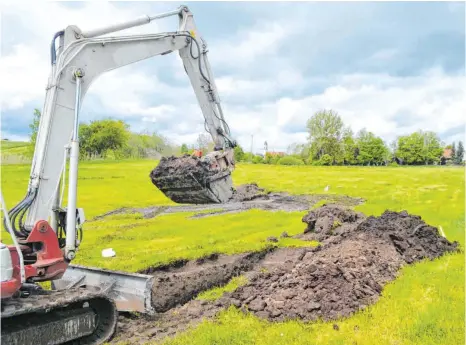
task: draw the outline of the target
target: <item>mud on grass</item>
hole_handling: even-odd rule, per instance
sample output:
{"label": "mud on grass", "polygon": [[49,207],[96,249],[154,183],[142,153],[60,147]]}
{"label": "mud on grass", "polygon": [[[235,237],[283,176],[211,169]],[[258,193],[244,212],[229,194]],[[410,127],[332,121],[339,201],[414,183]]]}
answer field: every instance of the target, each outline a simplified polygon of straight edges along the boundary
{"label": "mud on grass", "polygon": [[361,198],[356,198],[343,195],[323,194],[301,195],[294,195],[283,192],[271,192],[259,187],[256,183],[251,183],[238,186],[229,202],[221,204],[201,204],[165,206],[159,206],[140,208],[120,208],[95,217],[94,220],[98,220],[111,215],[130,213],[139,213],[145,218],[153,218],[163,214],[169,214],[183,212],[194,212],[193,218],[199,218],[230,213],[238,213],[253,209],[259,209],[269,211],[285,211],[289,212],[296,211],[307,211],[318,203],[335,204],[347,206],[357,206],[365,201]]}
{"label": "mud on grass", "polygon": [[[425,223],[420,217],[411,215],[406,212],[385,212],[379,217],[366,217],[362,214],[336,205],[325,205],[308,213],[302,220],[307,226],[302,237],[309,241],[319,237],[321,244],[316,248],[272,248],[259,252],[230,256],[216,255],[197,260],[149,269],[144,272],[158,276],[153,288],[155,301],[159,297],[156,307],[162,312],[154,317],[131,318],[121,315],[119,319],[119,335],[113,342],[126,340],[133,344],[159,340],[177,333],[197,324],[206,318],[213,318],[219,311],[233,306],[267,320],[278,321],[297,319],[306,321],[321,320],[336,320],[363,309],[377,301],[385,285],[396,278],[401,267],[426,259],[434,259],[446,253],[458,251],[458,243],[450,242],[440,235],[437,229]],[[239,274],[246,276],[245,284],[213,301],[193,298],[201,292],[218,285],[223,285]]]}

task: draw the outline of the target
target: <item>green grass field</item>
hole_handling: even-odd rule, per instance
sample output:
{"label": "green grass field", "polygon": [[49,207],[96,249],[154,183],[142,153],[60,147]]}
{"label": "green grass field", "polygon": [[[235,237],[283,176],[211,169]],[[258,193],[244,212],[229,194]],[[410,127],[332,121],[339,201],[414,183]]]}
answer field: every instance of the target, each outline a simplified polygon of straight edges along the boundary
{"label": "green grass field", "polygon": [[2,164],[10,164],[29,163],[32,159],[33,149],[32,145],[28,142],[1,140],[0,144],[1,150],[1,160]]}
{"label": "green grass field", "polygon": [[[118,208],[173,204],[151,184],[148,175],[157,162],[143,161],[84,163],[80,165],[78,188],[78,207],[84,207],[88,221],[85,225],[84,241],[80,248],[76,263],[113,269],[132,271],[182,258],[195,258],[213,252],[232,253],[260,249],[267,245],[267,236],[278,236],[285,230],[291,235],[304,231],[305,224],[300,221],[304,213],[267,212],[258,210],[189,220],[190,213],[165,215],[146,220],[139,214],[113,215],[100,220],[91,220],[96,216]],[[423,262],[403,269],[399,278],[385,288],[381,299],[368,309],[338,323],[339,331],[333,330],[333,323],[313,323],[289,322],[273,324],[242,314],[234,309],[226,310],[215,321],[206,321],[196,328],[166,342],[170,344],[398,344],[465,344],[464,313],[464,253],[445,256],[432,262]],[[364,198],[367,202],[355,208],[367,214],[380,215],[386,208],[397,211],[404,210],[419,215],[427,222],[435,226],[441,226],[449,240],[457,240],[464,248],[465,222],[465,180],[464,169],[451,167],[292,167],[239,164],[233,175],[235,184],[254,182],[270,190],[300,194],[317,193],[322,194],[325,186],[330,185],[329,193],[342,194]],[[2,188],[7,204],[10,208],[25,195],[30,165],[2,165]],[[300,246],[306,244],[298,240],[280,239],[278,246]],[[117,252],[115,258],[101,258],[101,249],[111,247]],[[221,289],[215,289],[197,298],[214,299],[220,295]],[[243,281],[238,277],[225,288],[231,290]]]}

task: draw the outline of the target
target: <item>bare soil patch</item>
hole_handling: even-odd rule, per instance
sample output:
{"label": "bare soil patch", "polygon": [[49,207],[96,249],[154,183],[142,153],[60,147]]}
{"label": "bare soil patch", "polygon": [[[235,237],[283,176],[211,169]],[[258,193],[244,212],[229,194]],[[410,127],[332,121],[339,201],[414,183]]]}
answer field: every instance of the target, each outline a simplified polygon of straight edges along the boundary
{"label": "bare soil patch", "polygon": [[101,215],[94,218],[96,220],[104,218],[111,215],[127,213],[138,213],[142,214],[144,218],[152,218],[163,214],[167,214],[183,212],[200,212],[194,214],[191,218],[200,218],[228,213],[236,213],[254,209],[260,209],[270,211],[285,211],[289,212],[296,211],[300,212],[309,210],[319,201],[324,200],[329,204],[334,204],[348,206],[355,206],[364,202],[362,198],[355,198],[344,195],[321,194],[303,195],[293,195],[283,192],[271,192],[259,187],[256,183],[239,185],[235,190],[232,197],[227,203],[217,204],[185,204],[170,206],[158,206],[142,208],[120,208]]}

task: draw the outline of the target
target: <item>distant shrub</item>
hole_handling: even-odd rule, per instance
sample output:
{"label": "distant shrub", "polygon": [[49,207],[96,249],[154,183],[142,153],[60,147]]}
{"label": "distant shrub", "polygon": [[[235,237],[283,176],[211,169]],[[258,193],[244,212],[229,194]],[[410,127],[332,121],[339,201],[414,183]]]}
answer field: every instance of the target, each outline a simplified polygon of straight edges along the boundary
{"label": "distant shrub", "polygon": [[279,165],[304,165],[304,163],[302,160],[295,157],[290,156],[286,156],[281,158],[280,158],[278,162]]}
{"label": "distant shrub", "polygon": [[267,164],[278,164],[279,159],[280,161],[281,156],[277,155],[271,155],[271,154],[267,152],[264,159],[264,163]]}
{"label": "distant shrub", "polygon": [[332,165],[333,161],[333,157],[328,154],[324,154],[320,159],[321,166],[322,165],[327,166]]}
{"label": "distant shrub", "polygon": [[255,155],[253,158],[253,164],[259,164],[264,163],[264,161],[262,157],[258,155]]}
{"label": "distant shrub", "polygon": [[395,167],[400,165],[395,161],[393,162],[391,162],[387,165],[390,166]]}

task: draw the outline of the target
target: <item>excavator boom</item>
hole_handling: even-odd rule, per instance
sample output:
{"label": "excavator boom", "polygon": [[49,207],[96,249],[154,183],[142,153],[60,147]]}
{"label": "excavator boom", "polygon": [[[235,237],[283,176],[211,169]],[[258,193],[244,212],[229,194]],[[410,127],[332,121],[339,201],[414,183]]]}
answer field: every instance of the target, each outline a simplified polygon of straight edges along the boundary
{"label": "excavator boom", "polygon": [[[163,159],[150,175],[151,180],[168,198],[181,203],[214,203],[227,201],[233,193],[231,173],[234,169],[233,149],[236,145],[224,117],[215,83],[207,57],[207,46],[197,30],[192,14],[187,7],[183,6],[176,10],[154,16],[146,16],[128,22],[83,32],[78,26],[69,26],[54,35],[51,47],[51,66],[26,195],[16,206],[8,210],[1,199],[5,227],[13,239],[14,245],[7,246],[0,242],[2,318],[2,339],[11,344],[35,343],[40,344],[99,344],[109,339],[115,330],[117,310],[152,313],[151,276],[70,265],[78,253],[85,216],[83,210],[77,207],[77,192],[79,149],[79,113],[83,99],[93,81],[103,73],[156,56],[178,51],[204,117],[206,130],[211,136],[215,145],[214,151],[201,157],[193,157],[195,164],[185,157]],[[153,34],[111,37],[103,35],[145,24],[168,16],[179,16],[179,27],[177,31]],[[67,206],[62,206],[66,182],[66,167],[69,160]],[[52,291],[44,291],[35,283],[52,281]]]}

